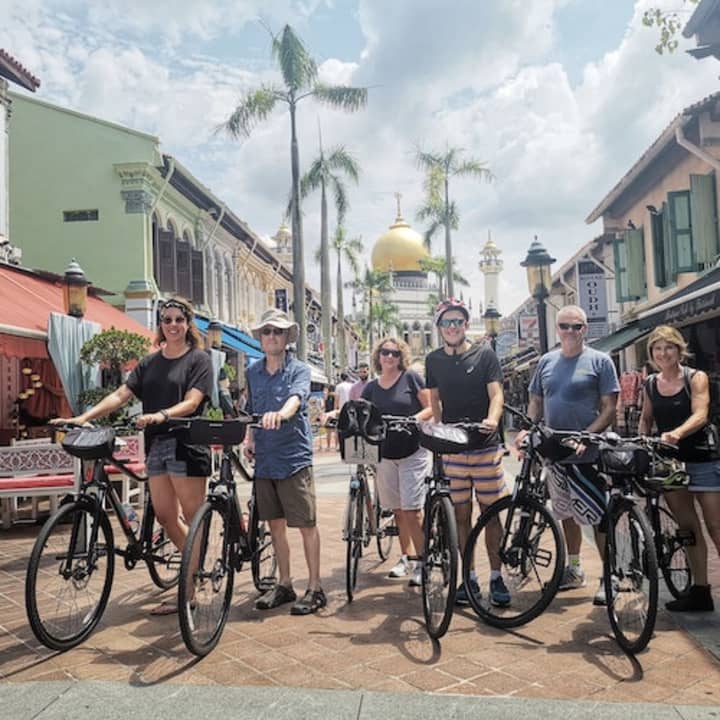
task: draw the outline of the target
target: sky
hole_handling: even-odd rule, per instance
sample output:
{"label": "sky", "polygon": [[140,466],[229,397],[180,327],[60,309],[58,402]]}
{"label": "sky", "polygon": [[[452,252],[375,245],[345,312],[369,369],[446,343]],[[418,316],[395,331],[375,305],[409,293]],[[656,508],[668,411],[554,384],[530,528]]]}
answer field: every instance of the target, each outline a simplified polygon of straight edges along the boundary
{"label": "sky", "polygon": [[[661,56],[654,51],[658,31],[641,25],[643,11],[652,6],[678,11],[687,20],[694,6],[682,0],[381,0],[42,0],[0,0],[0,44],[42,81],[38,98],[160,136],[163,151],[174,156],[262,237],[273,236],[281,221],[290,183],[288,112],[279,109],[240,143],[215,132],[247,90],[281,80],[270,54],[269,28],[276,32],[289,22],[318,63],[322,81],[370,87],[367,108],[351,115],[303,101],[298,126],[302,170],[318,155],[318,122],[326,148],[342,144],[362,165],[360,185],[351,188],[347,233],[362,237],[368,263],[373,243],[395,219],[395,192],[401,192],[403,215],[420,233],[425,229],[415,216],[423,200],[422,175],[415,163],[416,148],[441,151],[447,146],[462,148],[465,157],[484,161],[495,179],[490,183],[458,177],[451,182],[451,194],[459,209],[460,225],[452,237],[457,264],[471,285],[461,291],[477,307],[483,296],[483,279],[478,267],[479,251],[490,233],[503,253],[504,270],[500,277],[499,311],[507,315],[528,296],[524,271],[520,265],[535,234],[560,264],[602,231],[600,221],[589,227],[584,220],[680,110],[719,89],[720,64],[710,60],[698,62],[683,51],[693,44],[681,38],[679,52]],[[319,197],[309,197],[303,208],[308,282],[319,288],[319,272],[313,257],[319,242]],[[442,237],[433,240],[432,254],[444,253]]]}

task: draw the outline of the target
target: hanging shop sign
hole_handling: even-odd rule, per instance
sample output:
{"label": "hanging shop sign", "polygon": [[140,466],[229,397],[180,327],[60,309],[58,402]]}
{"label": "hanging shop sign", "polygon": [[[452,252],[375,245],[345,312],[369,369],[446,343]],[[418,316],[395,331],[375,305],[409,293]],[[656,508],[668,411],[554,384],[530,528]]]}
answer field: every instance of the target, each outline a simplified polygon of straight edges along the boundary
{"label": "hanging shop sign", "polygon": [[577,261],[577,281],[579,306],[587,313],[588,323],[588,329],[587,336],[589,340],[605,337],[609,332],[607,298],[607,281],[604,269],[592,260]]}

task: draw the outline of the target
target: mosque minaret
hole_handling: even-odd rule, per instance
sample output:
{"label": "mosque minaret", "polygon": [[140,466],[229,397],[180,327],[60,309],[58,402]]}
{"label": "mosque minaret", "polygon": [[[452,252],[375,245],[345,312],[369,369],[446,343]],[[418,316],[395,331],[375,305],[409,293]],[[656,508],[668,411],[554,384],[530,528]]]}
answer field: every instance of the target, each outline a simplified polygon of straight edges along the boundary
{"label": "mosque minaret", "polygon": [[499,311],[499,275],[503,268],[503,262],[501,258],[502,251],[497,246],[493,240],[488,229],[488,239],[480,253],[479,269],[484,274],[484,306],[486,309],[492,307]]}

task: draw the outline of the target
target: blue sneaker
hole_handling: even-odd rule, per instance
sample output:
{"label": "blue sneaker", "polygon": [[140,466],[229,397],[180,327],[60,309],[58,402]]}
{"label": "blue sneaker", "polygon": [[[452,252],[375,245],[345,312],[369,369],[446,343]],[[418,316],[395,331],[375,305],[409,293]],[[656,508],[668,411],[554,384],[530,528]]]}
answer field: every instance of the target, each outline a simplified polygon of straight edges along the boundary
{"label": "blue sneaker", "polygon": [[490,596],[492,605],[499,607],[506,607],[510,605],[511,600],[511,596],[501,575],[490,581]]}
{"label": "blue sneaker", "polygon": [[[468,597],[466,588],[463,582],[457,590],[456,595],[455,604],[462,606],[469,606],[470,602]],[[481,596],[480,588],[476,580],[470,578],[470,589],[474,596],[475,596],[479,599]]]}

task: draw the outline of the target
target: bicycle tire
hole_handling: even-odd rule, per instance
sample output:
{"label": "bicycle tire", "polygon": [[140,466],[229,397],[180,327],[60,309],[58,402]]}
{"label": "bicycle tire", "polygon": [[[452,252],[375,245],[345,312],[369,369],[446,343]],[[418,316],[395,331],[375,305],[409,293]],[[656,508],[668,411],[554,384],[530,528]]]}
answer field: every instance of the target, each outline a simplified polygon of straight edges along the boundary
{"label": "bicycle tire", "polygon": [[169,589],[177,585],[180,573],[181,558],[179,552],[156,517],[151,501],[146,507],[145,512],[148,517],[148,524],[150,528],[150,542],[143,545],[149,548],[149,555],[145,559],[151,579],[156,586],[165,590]]}
{"label": "bicycle tire", "polygon": [[431,638],[437,640],[445,635],[449,627],[454,609],[457,586],[458,552],[457,530],[453,506],[449,498],[444,495],[435,495],[430,501],[425,520],[425,546],[422,563],[422,587],[423,609],[427,631]]}
{"label": "bicycle tire", "polygon": [[224,504],[206,501],[197,512],[191,524],[183,551],[178,591],[178,610],[181,633],[185,644],[189,651],[200,657],[207,655],[219,642],[227,619],[232,597],[235,571],[230,540],[228,515]]}
{"label": "bicycle tire", "polygon": [[256,500],[253,494],[249,502],[248,536],[251,554],[251,571],[254,586],[258,592],[263,593],[271,589],[277,582],[278,567],[277,560],[268,522],[259,519]]}
{"label": "bicycle tire", "polygon": [[470,572],[474,567],[480,579],[489,578],[491,572],[484,533],[489,523],[497,521],[501,527],[499,550],[502,577],[510,596],[509,604],[495,605],[489,586],[484,593],[467,592],[471,607],[483,621],[492,626],[507,629],[521,626],[537,618],[549,605],[556,595],[565,564],[565,547],[559,525],[547,508],[533,497],[523,496],[515,498],[508,496],[494,503],[482,513],[470,534],[463,555],[463,577],[466,590],[471,587]]}
{"label": "bicycle tire", "polygon": [[657,507],[657,526],[655,534],[657,560],[666,585],[671,594],[678,599],[686,595],[692,583],[692,576],[686,547],[677,538],[678,524],[671,512],[663,507]]}
{"label": "bicycle tire", "polygon": [[387,560],[391,553],[394,537],[398,533],[396,523],[394,517],[390,518],[382,514],[386,512],[379,504],[379,498],[377,498],[374,507],[377,532],[376,539],[377,549],[379,557],[383,561]]}
{"label": "bicycle tire", "polygon": [[364,523],[364,500],[361,490],[350,492],[347,513],[346,565],[346,590],[348,602],[352,602],[354,596],[357,583],[359,560],[362,555]]}
{"label": "bicycle tire", "polygon": [[[94,504],[75,501],[61,507],[43,526],[31,552],[25,583],[25,602],[29,623],[36,638],[45,646],[58,651],[66,651],[78,645],[90,635],[100,620],[107,604],[114,576],[114,541],[111,525],[106,512]],[[92,529],[96,521],[98,530],[94,541]],[[61,564],[69,561],[69,565],[63,571]]]}
{"label": "bicycle tire", "polygon": [[658,600],[658,568],[653,535],[647,517],[633,504],[624,502],[616,509],[610,508],[608,515],[608,525],[603,575],[607,600],[607,611],[613,633],[620,647],[628,653],[635,655],[646,647],[654,631]]}

